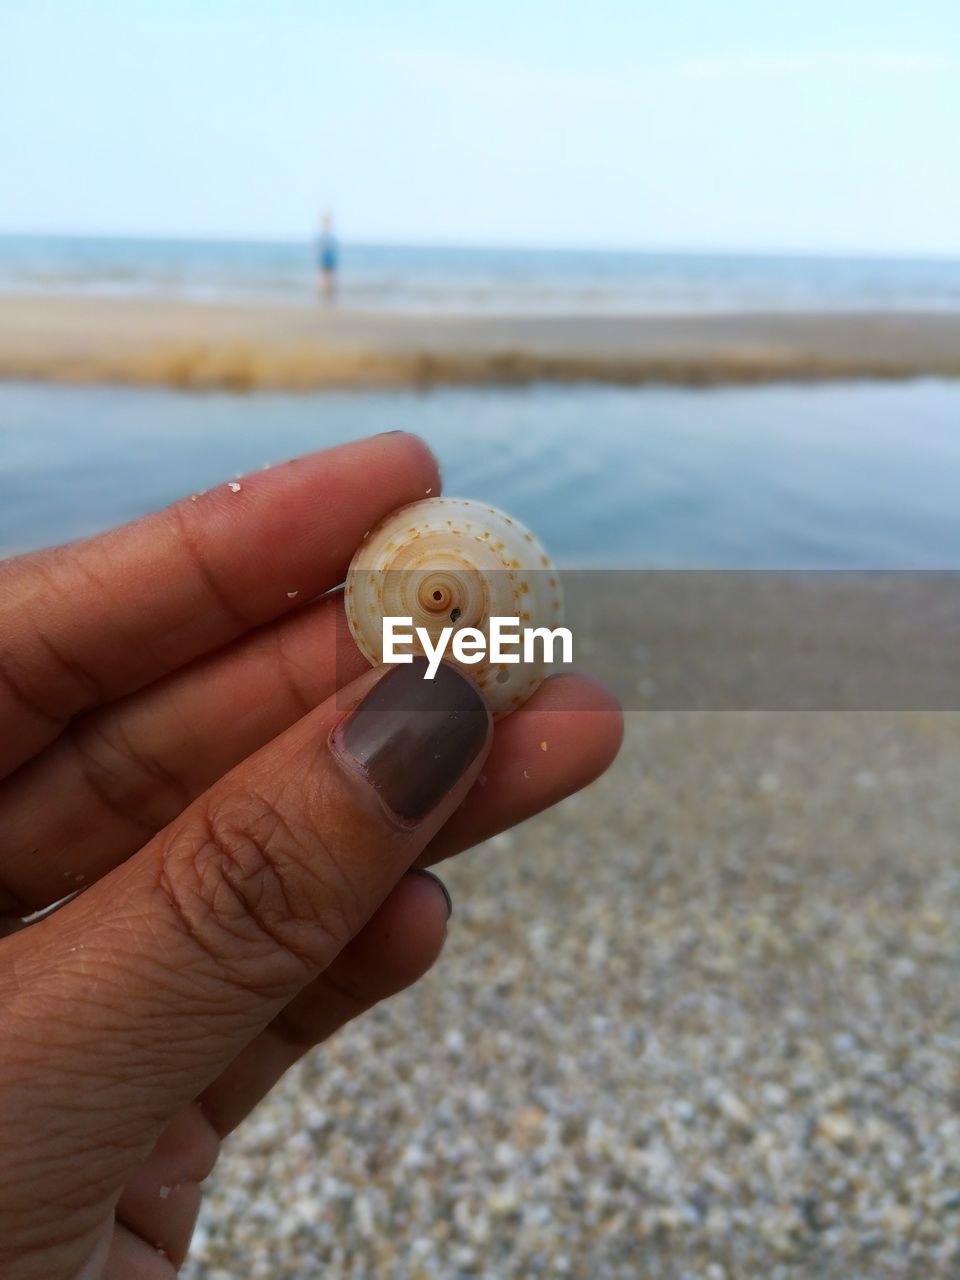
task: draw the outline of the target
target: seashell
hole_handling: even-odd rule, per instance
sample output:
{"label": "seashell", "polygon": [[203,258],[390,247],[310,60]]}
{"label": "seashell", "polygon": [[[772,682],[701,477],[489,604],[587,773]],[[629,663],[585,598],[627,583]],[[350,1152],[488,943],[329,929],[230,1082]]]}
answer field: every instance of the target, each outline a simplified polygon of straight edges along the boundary
{"label": "seashell", "polygon": [[[490,617],[519,618],[519,628],[556,627],[562,622],[562,595],[556,570],[534,535],[513,518],[486,504],[457,498],[429,498],[398,509],[370,531],[352,559],[345,583],[345,605],[350,631],[360,651],[375,666],[383,661],[383,617],[410,617],[414,628],[423,627],[435,646],[444,627],[478,629],[489,640]],[[536,645],[536,661],[492,664],[486,651],[480,663],[459,664],[448,646],[444,659],[453,662],[481,688],[495,718],[503,718],[532,695],[547,674],[542,645]],[[404,652],[424,652],[417,642]]]}

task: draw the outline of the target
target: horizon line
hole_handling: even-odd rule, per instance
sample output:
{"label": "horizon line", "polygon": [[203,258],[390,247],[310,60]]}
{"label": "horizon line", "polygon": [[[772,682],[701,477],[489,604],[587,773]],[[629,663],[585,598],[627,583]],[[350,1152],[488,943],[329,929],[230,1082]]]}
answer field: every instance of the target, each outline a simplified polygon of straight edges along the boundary
{"label": "horizon line", "polygon": [[[764,247],[684,245],[649,242],[645,244],[609,244],[562,242],[535,243],[508,240],[480,242],[468,240],[414,238],[393,240],[362,236],[354,239],[337,236],[344,248],[434,249],[487,253],[503,252],[559,254],[719,257],[742,258],[844,259],[861,261],[960,262],[960,246],[953,250],[875,249],[785,246]],[[318,233],[312,232],[301,237],[289,235],[256,235],[198,232],[30,230],[0,228],[0,240],[146,241],[155,243],[290,246],[311,244]]]}

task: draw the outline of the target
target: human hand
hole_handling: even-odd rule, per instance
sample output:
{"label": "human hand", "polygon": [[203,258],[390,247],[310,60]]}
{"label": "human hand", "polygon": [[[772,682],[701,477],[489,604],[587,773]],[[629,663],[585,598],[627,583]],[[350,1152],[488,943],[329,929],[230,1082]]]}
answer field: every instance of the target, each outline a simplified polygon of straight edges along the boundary
{"label": "human hand", "polygon": [[[427,683],[410,667],[371,671],[350,642],[340,597],[316,598],[339,581],[363,533],[395,507],[440,489],[435,461],[415,437],[391,434],[303,458],[217,489],[98,538],[7,562],[0,571],[0,907],[0,1103],[0,1274],[11,1280],[170,1280],[187,1251],[204,1180],[216,1161],[219,1144],[298,1057],[371,1005],[410,984],[431,966],[445,939],[447,909],[442,885],[416,869],[453,854],[529,816],[589,782],[610,763],[620,742],[621,716],[608,693],[579,676],[556,677],[493,732],[474,686],[449,668]],[[32,925],[20,919],[78,890],[78,896]],[[400,735],[423,765],[413,774],[398,755]],[[550,768],[524,772],[548,736]]]}

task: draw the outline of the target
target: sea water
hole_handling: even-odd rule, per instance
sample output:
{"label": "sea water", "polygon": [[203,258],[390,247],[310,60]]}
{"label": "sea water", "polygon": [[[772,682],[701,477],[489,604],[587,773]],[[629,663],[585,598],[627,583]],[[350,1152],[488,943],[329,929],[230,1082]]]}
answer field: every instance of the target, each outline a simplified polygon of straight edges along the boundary
{"label": "sea water", "polygon": [[526,388],[440,389],[424,393],[226,394],[0,383],[0,551],[15,552],[88,534],[154,509],[176,498],[298,453],[394,428],[417,432],[429,442],[442,463],[445,492],[497,503],[529,524],[562,563],[662,567],[960,568],[960,382],[919,380],[895,384],[860,383],[713,389],[539,385]]}
{"label": "sea water", "polygon": [[[513,314],[657,314],[737,311],[960,310],[960,261],[660,252],[628,252],[344,244],[341,251],[339,297],[343,306],[365,310]],[[315,256],[308,235],[300,243],[57,237],[0,236],[0,291],[170,297],[308,303],[315,295]]]}

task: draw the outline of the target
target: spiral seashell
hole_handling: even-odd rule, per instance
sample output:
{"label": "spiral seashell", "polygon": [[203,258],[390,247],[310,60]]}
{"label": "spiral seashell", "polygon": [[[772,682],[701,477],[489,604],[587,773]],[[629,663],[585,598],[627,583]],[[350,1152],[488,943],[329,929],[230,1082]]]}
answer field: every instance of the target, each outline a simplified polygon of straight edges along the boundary
{"label": "spiral seashell", "polygon": [[[367,535],[351,561],[345,584],[345,607],[350,630],[359,649],[374,666],[383,661],[383,617],[411,617],[413,630],[423,627],[435,645],[444,627],[475,628],[485,635],[489,652],[489,618],[494,617],[519,618],[519,628],[556,627],[562,622],[562,596],[557,573],[540,544],[522,524],[492,506],[464,499],[432,498],[410,504],[389,515]],[[486,651],[480,663],[458,664],[449,646],[444,657],[455,664],[481,688],[495,718],[502,718],[524,702],[541,683],[547,671],[541,644],[537,646],[536,661],[492,664]],[[423,652],[416,641],[409,651]]]}

